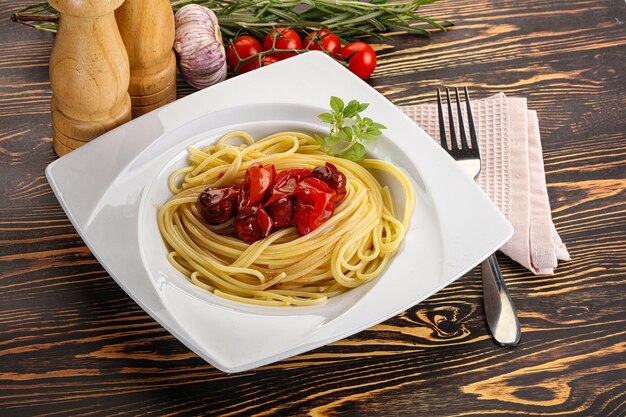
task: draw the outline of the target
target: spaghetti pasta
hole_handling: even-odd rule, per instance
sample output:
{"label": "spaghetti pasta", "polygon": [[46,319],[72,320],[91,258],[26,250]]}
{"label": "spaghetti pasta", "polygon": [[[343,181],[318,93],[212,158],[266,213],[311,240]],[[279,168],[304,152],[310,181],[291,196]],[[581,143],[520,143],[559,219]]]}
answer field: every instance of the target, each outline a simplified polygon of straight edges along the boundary
{"label": "spaghetti pasta", "polygon": [[[169,262],[196,285],[224,298],[251,304],[268,305],[311,305],[323,303],[331,297],[370,281],[380,275],[403,241],[414,206],[414,193],[410,182],[401,170],[384,161],[367,159],[357,163],[325,154],[312,136],[296,132],[280,132],[256,141],[247,132],[235,131],[224,136],[215,144],[201,149],[189,148],[189,165],[170,175],[169,186],[174,195],[158,212],[158,226],[170,250]],[[209,225],[204,221],[195,204],[200,193],[209,186],[216,187],[242,182],[247,168],[254,163],[273,164],[277,171],[292,168],[314,168],[328,162],[334,164],[347,177],[346,195],[330,218],[316,229],[302,237],[297,234],[294,227],[279,230],[250,245],[236,238],[233,233],[232,221],[217,226]],[[397,180],[405,195],[402,219],[396,218],[393,201],[389,189],[378,182],[369,170],[382,170]],[[237,137],[244,145],[229,144]]]}

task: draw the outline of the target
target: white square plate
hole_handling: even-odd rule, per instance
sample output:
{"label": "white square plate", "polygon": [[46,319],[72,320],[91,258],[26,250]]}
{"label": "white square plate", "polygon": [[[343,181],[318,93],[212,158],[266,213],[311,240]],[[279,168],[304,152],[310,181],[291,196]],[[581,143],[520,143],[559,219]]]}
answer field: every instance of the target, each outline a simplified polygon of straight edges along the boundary
{"label": "white square plate", "polygon": [[[187,346],[214,366],[226,372],[244,371],[322,346],[377,324],[418,303],[461,276],[501,246],[512,235],[512,227],[486,196],[430,137],[380,94],[323,53],[311,52],[245,74],[198,92],[121,126],[50,164],[46,171],[47,178],[66,213],[92,252],[112,277],[143,309]],[[412,180],[416,191],[416,206],[404,245],[380,278],[332,299],[322,306],[285,308],[249,306],[219,298],[193,285],[167,262],[165,245],[159,234],[156,221],[157,210],[170,196],[166,183],[168,176],[175,167],[185,163],[187,147],[210,143],[226,132],[238,129],[248,130],[255,137],[287,129],[321,133],[326,128],[314,116],[327,109],[330,95],[371,103],[366,114],[388,127],[384,135],[368,151],[372,157],[388,160],[405,170]]]}

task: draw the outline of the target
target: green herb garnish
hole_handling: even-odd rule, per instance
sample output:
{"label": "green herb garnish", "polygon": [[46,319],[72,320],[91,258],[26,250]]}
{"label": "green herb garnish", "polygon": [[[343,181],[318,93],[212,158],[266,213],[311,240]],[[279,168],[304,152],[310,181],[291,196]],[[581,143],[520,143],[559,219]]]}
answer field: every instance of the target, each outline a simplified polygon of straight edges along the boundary
{"label": "green herb garnish", "polygon": [[[380,0],[365,1],[345,0],[170,0],[174,12],[188,4],[198,4],[212,9],[217,16],[225,42],[245,33],[262,40],[270,31],[278,26],[286,26],[306,32],[313,30],[328,29],[345,41],[355,40],[357,36],[373,36],[381,40],[388,38],[390,33],[401,31],[417,35],[430,36],[431,32],[428,27],[441,30],[453,24],[449,21],[429,18],[418,13],[420,7],[438,0],[402,0],[398,1]],[[46,0],[24,8],[11,16],[12,20],[40,29],[55,32],[58,26],[59,14]],[[423,23],[419,27],[414,23]]]}
{"label": "green herb garnish", "polygon": [[330,101],[330,106],[333,112],[327,112],[321,113],[318,117],[321,121],[330,124],[330,135],[324,137],[320,135],[315,135],[316,140],[321,144],[324,152],[330,155],[356,161],[364,159],[366,149],[364,143],[366,141],[372,141],[382,134],[381,130],[387,128],[380,123],[374,122],[370,117],[361,117],[360,113],[367,109],[369,105],[368,103],[360,103],[356,100],[351,100],[346,106],[339,97],[331,96]]}

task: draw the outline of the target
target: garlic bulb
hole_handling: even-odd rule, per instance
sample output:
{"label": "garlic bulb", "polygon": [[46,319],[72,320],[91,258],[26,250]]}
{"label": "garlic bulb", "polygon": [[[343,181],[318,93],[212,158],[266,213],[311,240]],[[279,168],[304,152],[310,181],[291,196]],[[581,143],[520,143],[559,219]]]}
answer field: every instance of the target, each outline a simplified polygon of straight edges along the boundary
{"label": "garlic bulb", "polygon": [[226,78],[227,70],[226,55],[217,18],[213,11],[206,7],[195,4],[190,4],[181,8],[175,15],[175,22],[176,28],[174,49],[177,55],[179,70],[188,83],[196,88],[201,89],[222,81]]}

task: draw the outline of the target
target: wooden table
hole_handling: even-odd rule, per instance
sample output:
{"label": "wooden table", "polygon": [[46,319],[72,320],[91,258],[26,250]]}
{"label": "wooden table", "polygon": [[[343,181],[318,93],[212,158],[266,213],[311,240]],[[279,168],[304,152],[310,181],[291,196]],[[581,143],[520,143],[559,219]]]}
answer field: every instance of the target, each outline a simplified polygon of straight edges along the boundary
{"label": "wooden table", "polygon": [[[419,305],[386,322],[337,343],[249,372],[227,376],[197,357],[141,310],[109,277],[82,242],[53,195],[44,176],[44,167],[55,159],[51,143],[47,63],[54,36],[9,22],[9,14],[30,1],[0,2],[0,415],[154,415],[284,416],[469,416],[496,415],[543,416],[626,416],[626,176],[626,8],[623,0],[515,0],[441,1],[423,10],[455,21],[458,27],[427,39],[395,37],[395,44],[380,52],[380,66],[370,83],[396,104],[431,103],[436,85],[470,85],[475,99],[503,91],[508,95],[528,97],[529,106],[539,113],[549,191],[555,223],[574,260],[560,265],[554,276],[535,276],[501,255],[502,268],[519,311],[523,334],[522,344],[512,350],[496,346],[486,330],[479,273],[474,271]],[[193,92],[180,79],[179,97]]]}

